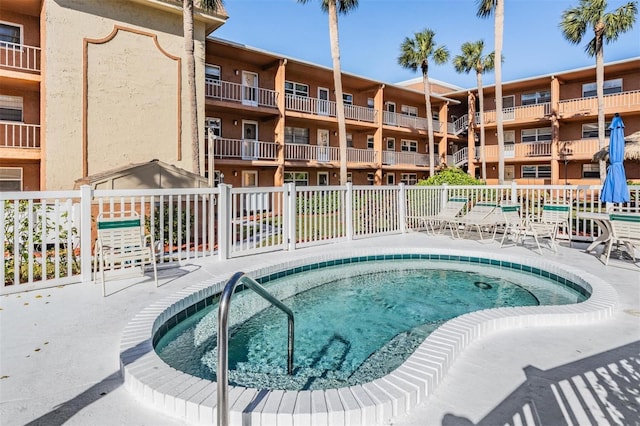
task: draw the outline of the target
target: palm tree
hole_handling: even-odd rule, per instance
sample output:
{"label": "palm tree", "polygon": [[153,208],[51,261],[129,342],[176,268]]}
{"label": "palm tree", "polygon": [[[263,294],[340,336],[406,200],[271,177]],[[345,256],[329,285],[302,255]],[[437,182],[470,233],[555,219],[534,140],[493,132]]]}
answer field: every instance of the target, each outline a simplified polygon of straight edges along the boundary
{"label": "palm tree", "polygon": [[[463,72],[468,74],[472,69],[476,71],[480,113],[479,115],[480,121],[480,156],[482,167],[482,179],[486,181],[486,161],[484,152],[485,148],[484,119],[484,103],[483,96],[482,75],[484,72],[493,70],[495,57],[493,52],[485,56],[483,55],[484,43],[483,39],[478,41],[463,43],[461,47],[462,54],[458,55],[453,58],[453,64],[456,72],[461,73]],[[471,122],[475,124],[475,117],[470,117]]]}
{"label": "palm tree", "polygon": [[[637,11],[637,2],[633,1],[621,6],[613,12],[605,13],[607,5],[606,0],[580,0],[577,7],[568,9],[563,12],[560,27],[565,38],[572,44],[579,44],[587,32],[588,27],[593,29],[594,37],[587,44],[585,50],[588,55],[596,58],[596,90],[598,106],[598,131],[599,149],[604,148],[605,144],[604,84],[604,71],[603,44],[615,41],[621,34],[630,30],[635,22]],[[603,183],[606,173],[606,165],[604,161],[600,161],[600,178]]]}
{"label": "palm tree", "polygon": [[499,184],[504,184],[504,178],[505,161],[504,156],[504,139],[502,98],[501,67],[503,58],[502,53],[504,18],[504,0],[477,0],[478,7],[477,16],[485,18],[494,13],[494,57],[501,58],[501,60],[495,61],[495,92],[496,114],[497,134],[499,154],[498,175]]}
{"label": "palm tree", "polygon": [[[201,173],[200,166],[200,152],[199,129],[201,128],[198,117],[197,90],[195,71],[194,40],[194,0],[183,0],[183,22],[184,40],[187,74],[187,80],[189,101],[192,159],[192,171],[198,175]],[[199,8],[209,11],[219,11],[223,6],[223,0],[199,0]]]}
{"label": "palm tree", "polygon": [[[333,62],[333,69],[336,103],[336,112],[338,123],[339,142],[340,152],[340,184],[344,186],[347,182],[347,142],[345,114],[341,75],[338,24],[338,14],[345,14],[358,7],[358,0],[321,0],[321,6],[323,11],[328,13],[331,50],[331,54]],[[298,0],[299,3],[306,4],[311,0]]]}
{"label": "palm tree", "polygon": [[413,39],[406,37],[400,47],[401,51],[398,61],[399,65],[415,72],[420,67],[422,74],[427,114],[427,121],[429,148],[429,162],[430,176],[435,175],[434,146],[434,140],[432,116],[431,105],[430,99],[431,95],[430,83],[428,77],[429,60],[431,59],[437,64],[444,64],[449,58],[449,52],[445,46],[441,46],[437,47],[434,39],[436,33],[428,28],[420,32],[415,33]]}

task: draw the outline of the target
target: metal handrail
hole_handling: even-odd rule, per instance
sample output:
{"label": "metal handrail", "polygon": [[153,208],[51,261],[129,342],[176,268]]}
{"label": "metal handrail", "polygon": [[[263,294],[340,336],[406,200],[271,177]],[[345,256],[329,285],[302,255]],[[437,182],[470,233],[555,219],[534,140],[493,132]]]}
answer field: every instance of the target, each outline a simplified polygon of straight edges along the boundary
{"label": "metal handrail", "polygon": [[293,371],[294,331],[294,319],[293,312],[279,300],[272,295],[262,286],[243,272],[237,272],[231,278],[225,286],[220,296],[218,315],[218,333],[217,335],[218,347],[217,380],[217,422],[218,426],[227,426],[229,421],[228,398],[228,313],[232,296],[236,287],[242,280],[245,285],[256,293],[287,314],[288,318],[288,362],[287,366],[288,374],[291,375]]}

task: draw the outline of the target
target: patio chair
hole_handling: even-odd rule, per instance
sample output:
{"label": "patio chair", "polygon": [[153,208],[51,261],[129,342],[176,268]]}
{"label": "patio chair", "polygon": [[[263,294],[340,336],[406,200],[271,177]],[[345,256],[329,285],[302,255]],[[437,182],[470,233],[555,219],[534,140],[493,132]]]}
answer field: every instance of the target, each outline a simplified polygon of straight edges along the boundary
{"label": "patio chair", "polygon": [[483,239],[483,229],[495,230],[493,235],[495,238],[495,233],[496,225],[500,222],[502,222],[502,215],[500,214],[500,210],[495,202],[490,202],[480,201],[475,204],[467,213],[462,216],[451,221],[451,227],[456,226],[455,227],[459,237],[459,227],[462,226],[463,230],[463,238],[466,237],[468,231],[472,229],[476,229],[481,239]]}
{"label": "patio chair", "polygon": [[506,240],[509,236],[516,245],[521,240],[523,245],[525,237],[530,237],[534,239],[541,255],[543,254],[540,242],[542,238],[549,238],[550,248],[555,252],[557,252],[555,241],[556,224],[537,222],[532,222],[522,218],[519,213],[520,205],[506,205],[501,207],[502,212],[505,224],[505,228],[501,243],[501,248]]}
{"label": "patio chair", "polygon": [[571,248],[571,232],[570,223],[572,207],[568,204],[544,204],[540,215],[529,219],[531,223],[551,224],[556,226],[553,238],[555,244],[558,230],[562,227],[564,231],[568,236],[569,240],[569,245]]}
{"label": "patio chair", "polygon": [[633,262],[635,263],[639,260],[635,255],[635,248],[640,248],[640,214],[618,213],[612,213],[608,216],[610,217],[611,237],[606,248],[605,259],[605,265],[608,265],[609,260],[612,248],[614,243],[620,243],[624,244],[629,255],[633,258]]}
{"label": "patio chair", "polygon": [[432,234],[436,234],[435,228],[438,227],[440,233],[447,226],[451,227],[452,236],[454,236],[454,231],[450,224],[454,221],[467,205],[469,199],[465,198],[450,198],[436,215],[423,216],[419,217],[419,220],[427,230],[431,229]]}

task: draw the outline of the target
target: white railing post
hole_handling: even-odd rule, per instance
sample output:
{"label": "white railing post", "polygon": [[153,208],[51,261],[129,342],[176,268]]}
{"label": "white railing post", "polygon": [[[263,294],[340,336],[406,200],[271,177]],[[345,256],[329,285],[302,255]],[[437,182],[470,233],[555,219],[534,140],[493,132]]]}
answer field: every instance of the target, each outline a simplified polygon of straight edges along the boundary
{"label": "white railing post", "polygon": [[297,193],[295,185],[292,183],[288,183],[284,185],[284,190],[283,194],[284,200],[283,224],[284,228],[283,231],[286,249],[292,251],[296,249],[296,237],[297,233],[296,224],[296,218],[297,214],[296,210],[297,198]]}
{"label": "white railing post", "polygon": [[225,184],[219,184],[218,188],[219,190],[218,215],[218,222],[217,226],[218,232],[218,256],[219,260],[224,260],[229,259],[230,241],[230,235],[229,230],[232,229],[231,222],[231,192],[232,186]]}
{"label": "white railing post", "polygon": [[511,184],[511,196],[510,194],[511,199],[511,203],[514,204],[518,203],[517,188],[517,182],[513,181]]}
{"label": "white railing post", "polygon": [[348,240],[352,240],[353,238],[353,186],[351,182],[347,182],[346,186],[345,201],[345,220],[346,236]]}
{"label": "white railing post", "polygon": [[448,200],[449,196],[448,191],[448,184],[444,182],[443,187],[441,194],[440,204],[440,208],[443,208],[446,204]]}
{"label": "white railing post", "polygon": [[407,232],[406,221],[406,211],[407,213],[406,204],[406,189],[404,183],[400,183],[398,187],[398,211],[399,219],[398,217],[399,222],[400,232],[405,233]]}
{"label": "white railing post", "polygon": [[92,278],[92,246],[91,235],[92,221],[91,212],[92,196],[93,196],[91,188],[89,185],[82,185],[80,189],[80,234],[81,278],[82,282],[90,282]]}

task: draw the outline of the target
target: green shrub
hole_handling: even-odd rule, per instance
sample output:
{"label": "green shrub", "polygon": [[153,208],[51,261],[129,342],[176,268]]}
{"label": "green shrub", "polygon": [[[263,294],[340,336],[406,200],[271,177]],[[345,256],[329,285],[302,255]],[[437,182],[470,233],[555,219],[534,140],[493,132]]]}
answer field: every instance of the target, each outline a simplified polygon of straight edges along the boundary
{"label": "green shrub", "polygon": [[466,173],[462,169],[455,167],[447,167],[437,172],[434,176],[430,176],[428,179],[418,181],[417,185],[426,186],[437,186],[445,184],[458,186],[475,185],[485,185],[484,181],[477,179]]}

